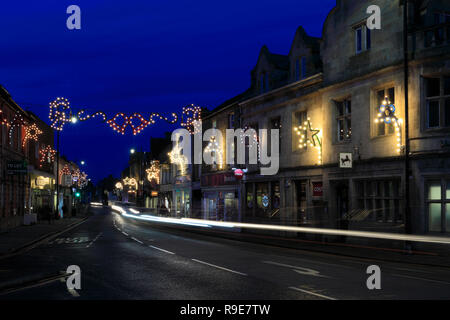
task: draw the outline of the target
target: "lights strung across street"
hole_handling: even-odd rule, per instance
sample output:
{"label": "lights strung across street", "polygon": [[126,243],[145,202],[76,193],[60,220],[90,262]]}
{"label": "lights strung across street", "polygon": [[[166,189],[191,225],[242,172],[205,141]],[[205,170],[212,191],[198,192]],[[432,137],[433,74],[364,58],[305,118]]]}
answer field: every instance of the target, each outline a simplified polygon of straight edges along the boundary
{"label": "lights strung across street", "polygon": [[[103,122],[105,122],[115,131],[123,135],[129,126],[132,130],[133,135],[137,135],[148,126],[156,123],[157,119],[166,121],[173,125],[178,121],[178,117],[176,113],[172,113],[170,118],[157,113],[152,113],[148,119],[141,114],[136,112],[129,116],[121,112],[115,114],[112,118],[108,119],[106,113],[99,111],[88,115],[84,109],[79,111],[76,115],[72,115],[72,112],[69,101],[65,98],[58,97],[58,98],[50,103],[49,118],[51,122],[51,127],[59,131],[62,131],[65,124],[69,122],[74,124],[80,121],[85,121],[100,116]],[[201,108],[193,105],[183,108],[181,126],[186,127],[192,135],[193,134],[201,129]]]}

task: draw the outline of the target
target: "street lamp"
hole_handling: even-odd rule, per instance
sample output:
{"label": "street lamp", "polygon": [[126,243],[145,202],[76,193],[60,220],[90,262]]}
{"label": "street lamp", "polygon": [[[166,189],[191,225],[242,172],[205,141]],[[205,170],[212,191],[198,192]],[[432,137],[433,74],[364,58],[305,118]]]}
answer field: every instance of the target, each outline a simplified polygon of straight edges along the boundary
{"label": "street lamp", "polygon": [[135,153],[135,149],[133,147],[130,151],[131,154],[134,154]]}
{"label": "street lamp", "polygon": [[80,161],[81,165],[85,165],[85,161],[81,161],[81,163]]}

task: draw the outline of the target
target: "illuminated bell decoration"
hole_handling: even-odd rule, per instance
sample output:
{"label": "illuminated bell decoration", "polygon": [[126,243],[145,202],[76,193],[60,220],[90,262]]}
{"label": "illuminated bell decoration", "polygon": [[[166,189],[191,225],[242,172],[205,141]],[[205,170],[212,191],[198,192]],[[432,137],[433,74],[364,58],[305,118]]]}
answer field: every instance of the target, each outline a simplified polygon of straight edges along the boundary
{"label": "illuminated bell decoration", "polygon": [[155,160],[156,161],[152,161],[150,168],[146,169],[147,177],[147,178],[149,182],[156,181],[156,184],[159,184],[160,174],[160,165],[159,161]]}
{"label": "illuminated bell decoration", "polygon": [[23,139],[22,146],[24,147],[27,141],[30,140],[38,141],[38,137],[43,133],[37,126],[36,124],[33,124],[30,126],[25,127],[25,135]]}
{"label": "illuminated bell decoration", "polygon": [[299,148],[302,149],[308,146],[312,147],[317,148],[319,152],[318,159],[318,164],[321,165],[322,163],[322,140],[320,136],[321,129],[313,129],[311,124],[310,117],[308,120],[303,123],[304,124],[294,128],[294,132],[295,131],[299,137]]}

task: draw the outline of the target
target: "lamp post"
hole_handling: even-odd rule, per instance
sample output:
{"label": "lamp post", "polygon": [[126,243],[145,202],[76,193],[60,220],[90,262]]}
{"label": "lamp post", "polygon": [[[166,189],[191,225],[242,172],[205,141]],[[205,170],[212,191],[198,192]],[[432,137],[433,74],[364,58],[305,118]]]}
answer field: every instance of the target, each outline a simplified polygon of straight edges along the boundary
{"label": "lamp post", "polygon": [[405,191],[405,233],[410,234],[412,231],[412,226],[410,206],[410,170],[409,155],[410,151],[409,130],[409,101],[408,97],[409,91],[408,84],[409,76],[409,72],[408,39],[408,0],[404,0],[403,3],[404,7],[403,8],[403,35],[404,57],[404,92],[405,114],[405,156],[404,161],[405,173],[404,171],[405,179],[405,183],[404,187]]}

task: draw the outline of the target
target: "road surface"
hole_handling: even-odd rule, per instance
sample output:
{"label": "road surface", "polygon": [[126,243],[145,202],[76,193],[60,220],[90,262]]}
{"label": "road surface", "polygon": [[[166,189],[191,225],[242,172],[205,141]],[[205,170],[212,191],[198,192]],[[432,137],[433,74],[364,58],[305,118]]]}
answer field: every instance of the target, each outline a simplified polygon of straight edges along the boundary
{"label": "road surface", "polygon": [[[450,268],[446,268],[386,262],[282,248],[154,228],[149,224],[125,219],[108,208],[92,208],[94,215],[78,226],[28,251],[8,258],[0,259],[0,284],[15,283],[8,291],[0,290],[0,299],[139,299],[238,300],[242,299],[265,300],[402,299],[450,299]],[[81,290],[69,290],[64,280],[58,280],[54,276],[71,265],[78,265],[81,270]],[[378,265],[381,269],[381,290],[368,290],[366,283],[369,276],[366,272],[369,265]]]}

